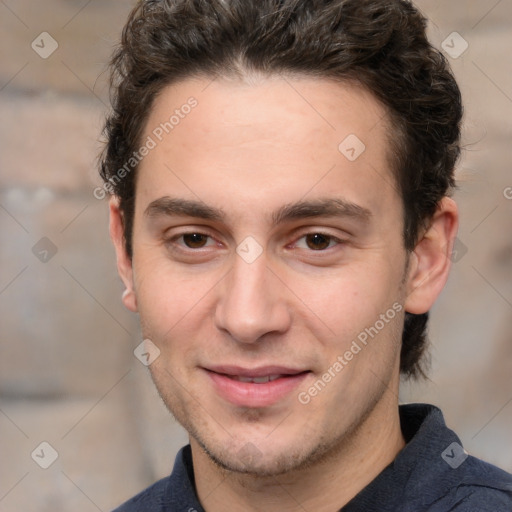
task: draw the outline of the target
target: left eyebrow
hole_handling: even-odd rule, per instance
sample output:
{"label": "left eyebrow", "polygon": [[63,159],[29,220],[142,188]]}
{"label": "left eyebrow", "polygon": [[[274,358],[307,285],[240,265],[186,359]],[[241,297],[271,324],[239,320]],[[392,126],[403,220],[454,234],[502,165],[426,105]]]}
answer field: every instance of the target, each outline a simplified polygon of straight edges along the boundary
{"label": "left eyebrow", "polygon": [[285,205],[272,214],[272,223],[275,225],[292,220],[298,220],[307,218],[326,217],[338,217],[351,218],[367,223],[373,215],[370,210],[359,205],[343,199],[331,198],[308,201],[301,201]]}

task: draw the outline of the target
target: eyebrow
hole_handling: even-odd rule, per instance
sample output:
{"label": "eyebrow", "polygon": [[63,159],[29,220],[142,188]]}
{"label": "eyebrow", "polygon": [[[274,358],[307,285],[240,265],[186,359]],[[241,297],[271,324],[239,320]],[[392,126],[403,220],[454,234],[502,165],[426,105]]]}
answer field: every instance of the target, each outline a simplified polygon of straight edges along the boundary
{"label": "eyebrow", "polygon": [[301,201],[285,205],[272,214],[272,222],[275,225],[288,221],[306,218],[327,217],[347,217],[367,222],[371,218],[372,214],[370,210],[361,206],[343,199],[337,198],[327,198],[308,201]]}
{"label": "eyebrow", "polygon": [[[351,218],[366,222],[373,216],[370,210],[354,203],[340,198],[327,198],[306,201],[302,200],[297,202],[284,205],[271,214],[270,220],[274,226],[288,221],[321,217],[340,217]],[[171,216],[179,216],[200,218],[205,220],[224,221],[226,216],[222,209],[209,206],[200,201],[165,196],[151,202],[145,210],[144,215],[148,217]]]}
{"label": "eyebrow", "polygon": [[187,216],[201,218],[207,220],[223,220],[225,216],[224,212],[220,209],[211,207],[200,201],[177,198],[173,198],[165,196],[151,202],[144,211],[144,215],[148,217],[169,216]]}

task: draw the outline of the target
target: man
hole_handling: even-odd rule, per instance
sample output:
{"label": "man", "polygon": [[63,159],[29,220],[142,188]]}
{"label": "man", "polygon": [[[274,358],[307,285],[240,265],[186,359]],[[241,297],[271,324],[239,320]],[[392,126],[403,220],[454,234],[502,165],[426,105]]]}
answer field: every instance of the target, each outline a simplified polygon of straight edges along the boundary
{"label": "man", "polygon": [[429,511],[512,510],[512,476],[465,453],[457,436],[445,426],[440,410],[428,405],[398,406],[399,377],[422,375],[428,312],[446,282],[459,215],[450,195],[459,146],[462,109],[459,90],[443,57],[426,40],[424,19],[407,0],[172,0],[141,2],[131,14],[113,62],[113,111],[106,123],[107,145],[100,165],[106,191],[111,192],[111,234],[116,250],[119,273],[127,289],[122,298],[126,308],[139,313],[153,380],[169,410],[190,434],[190,445],[179,451],[172,474],[121,506],[118,511]]}

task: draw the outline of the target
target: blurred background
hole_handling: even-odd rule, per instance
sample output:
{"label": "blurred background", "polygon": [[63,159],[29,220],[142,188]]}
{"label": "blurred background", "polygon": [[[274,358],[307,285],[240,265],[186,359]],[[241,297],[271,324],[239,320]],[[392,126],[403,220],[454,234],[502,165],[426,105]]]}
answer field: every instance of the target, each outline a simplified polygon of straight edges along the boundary
{"label": "blurred background", "polygon": [[[93,191],[99,184],[96,167],[102,121],[108,104],[106,63],[133,2],[118,0],[0,0],[0,512],[27,510],[41,512],[61,510],[108,511],[154,481],[170,473],[176,452],[188,439],[165,410],[154,390],[146,369],[132,353],[141,341],[136,317],[123,309],[120,299],[123,288],[116,274],[114,254],[108,236],[107,201],[94,198]],[[429,382],[403,385],[401,401],[428,401],[442,407],[448,424],[458,433],[468,451],[512,472],[512,78],[512,1],[420,0],[415,2],[429,19],[431,41],[446,53],[462,88],[466,109],[464,135],[465,152],[458,169],[459,189],[456,196],[462,217],[451,278],[433,312],[431,324],[432,366]]]}

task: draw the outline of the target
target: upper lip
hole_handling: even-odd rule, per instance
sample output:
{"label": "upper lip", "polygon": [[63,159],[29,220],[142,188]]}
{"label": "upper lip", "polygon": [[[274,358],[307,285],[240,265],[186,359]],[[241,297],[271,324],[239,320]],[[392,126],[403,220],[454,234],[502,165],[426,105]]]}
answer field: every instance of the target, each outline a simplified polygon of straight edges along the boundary
{"label": "upper lip", "polygon": [[264,377],[274,375],[294,375],[306,372],[309,370],[274,365],[270,366],[262,366],[255,368],[246,368],[238,366],[228,365],[221,365],[217,366],[212,366],[204,367],[206,370],[221,374],[251,378]]}

